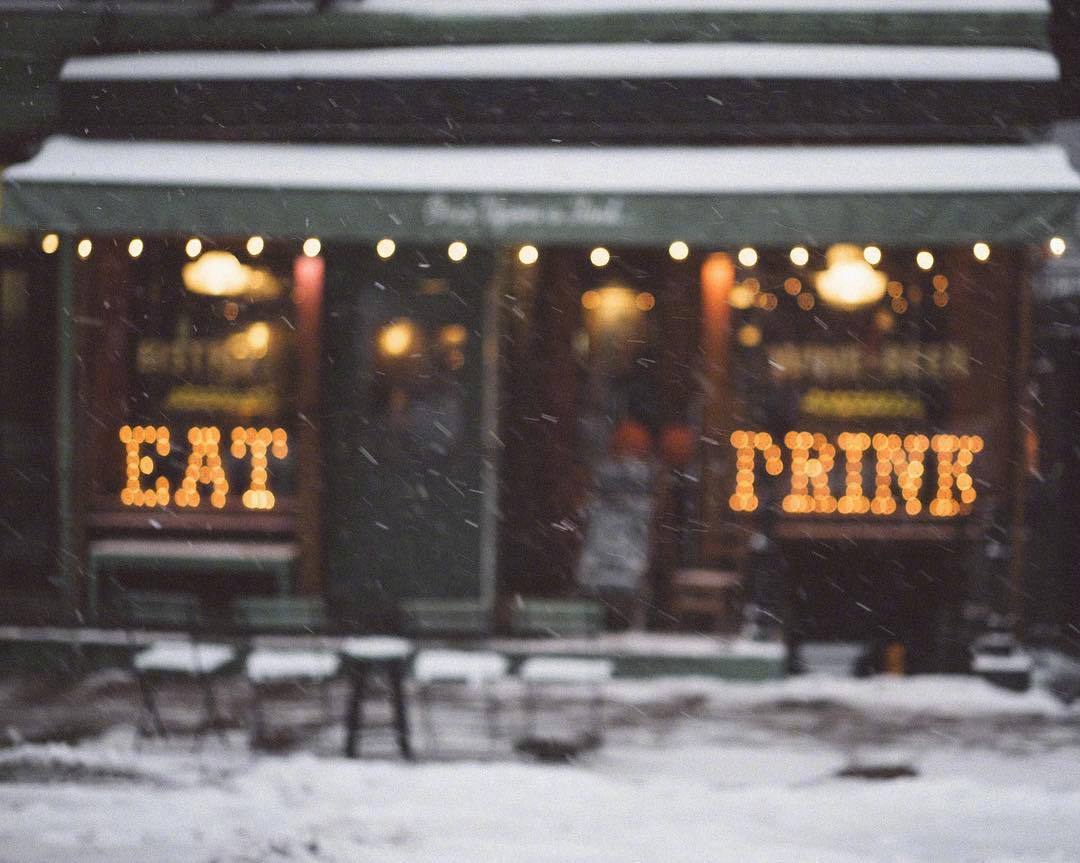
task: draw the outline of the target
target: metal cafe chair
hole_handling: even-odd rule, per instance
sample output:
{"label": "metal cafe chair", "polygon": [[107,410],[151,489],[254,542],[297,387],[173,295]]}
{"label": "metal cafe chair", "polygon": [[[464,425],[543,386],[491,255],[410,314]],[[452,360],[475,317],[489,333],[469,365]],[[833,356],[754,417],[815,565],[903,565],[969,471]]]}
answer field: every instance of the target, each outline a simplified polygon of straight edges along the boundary
{"label": "metal cafe chair", "polygon": [[[252,694],[250,744],[255,747],[265,744],[268,738],[266,703],[273,695],[287,688],[318,687],[323,707],[324,722],[329,723],[331,710],[329,686],[339,673],[341,660],[336,651],[319,644],[321,634],[327,631],[327,615],[324,601],[317,597],[286,596],[236,598],[232,605],[234,621],[240,630],[249,634],[254,642],[245,662],[245,672]],[[291,643],[286,646],[271,644],[273,634],[299,639],[308,636],[316,641],[311,647]],[[261,639],[255,633],[267,634]]]}
{"label": "metal cafe chair", "polygon": [[[168,680],[196,681],[202,693],[202,718],[196,729],[197,740],[211,727],[224,741],[223,722],[219,712],[214,687],[215,680],[229,671],[237,658],[237,649],[230,644],[202,641],[197,637],[203,626],[199,601],[193,594],[127,590],[121,595],[129,643],[136,649],[131,663],[140,689],[143,709],[150,721],[149,734],[164,738],[169,736],[158,706],[157,685]],[[176,635],[157,639],[142,647],[136,645],[135,632],[147,629],[176,629]]]}
{"label": "metal cafe chair", "polygon": [[517,671],[526,688],[524,704],[526,721],[525,739],[535,738],[541,690],[548,687],[559,686],[584,688],[588,694],[589,716],[587,736],[598,743],[601,738],[604,728],[603,684],[613,678],[614,664],[610,659],[581,658],[554,656],[540,656],[526,659]]}
{"label": "metal cafe chair", "polygon": [[418,653],[413,664],[413,675],[418,687],[420,713],[426,740],[432,750],[437,749],[437,738],[432,715],[431,698],[436,687],[446,685],[463,686],[481,693],[484,703],[484,710],[489,741],[493,746],[499,735],[498,706],[494,685],[508,676],[509,660],[505,656],[491,651],[477,650],[425,649]]}

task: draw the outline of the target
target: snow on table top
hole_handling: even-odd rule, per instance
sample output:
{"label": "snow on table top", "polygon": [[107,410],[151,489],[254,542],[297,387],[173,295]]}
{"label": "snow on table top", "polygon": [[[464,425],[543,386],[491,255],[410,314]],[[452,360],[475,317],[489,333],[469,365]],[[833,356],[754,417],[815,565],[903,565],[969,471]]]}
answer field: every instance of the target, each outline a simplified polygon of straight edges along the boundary
{"label": "snow on table top", "polygon": [[1005,673],[1030,672],[1033,667],[1032,657],[1023,653],[1018,653],[1007,655],[1001,655],[978,653],[974,656],[972,663],[972,670],[976,673]]}
{"label": "snow on table top", "polygon": [[525,661],[519,670],[519,675],[522,679],[530,682],[571,683],[598,683],[611,679],[614,672],[614,662],[606,659],[582,659],[558,657],[534,657]]}
{"label": "snow on table top", "polygon": [[1053,54],[1028,48],[891,46],[812,44],[632,44],[495,45],[281,52],[170,52],[74,58],[63,67],[62,80],[84,80],[338,79],[625,78],[811,78],[935,80],[1057,80],[1059,66]]}
{"label": "snow on table top", "polygon": [[189,641],[160,641],[135,655],[134,664],[139,671],[169,671],[186,674],[209,673],[217,671],[236,657],[236,650],[228,645],[208,643],[193,643]]}
{"label": "snow on table top", "polygon": [[457,682],[475,685],[494,681],[506,675],[510,661],[503,655],[488,651],[471,651],[430,649],[418,652],[413,667],[413,677],[421,683],[450,682]]}
{"label": "snow on table top", "polygon": [[314,144],[214,143],[82,140],[54,135],[33,159],[6,169],[5,182],[155,185],[162,186],[408,192],[540,193],[585,194],[762,194],[1079,191],[1080,179],[1060,145],[942,145],[699,147],[472,147],[450,148]]}
{"label": "snow on table top", "polygon": [[248,656],[246,664],[247,677],[256,682],[270,682],[278,680],[301,679],[319,680],[330,678],[336,674],[341,660],[337,653],[329,651],[307,650],[256,650]]}
{"label": "snow on table top", "polygon": [[414,649],[413,644],[408,639],[386,636],[371,636],[367,637],[353,637],[345,640],[341,648],[341,653],[347,657],[356,659],[379,660],[404,659],[411,655]]}
{"label": "snow on table top", "polygon": [[438,17],[501,15],[540,16],[591,14],[667,12],[730,12],[865,13],[940,13],[944,12],[1029,13],[1049,14],[1049,0],[367,0],[358,10],[362,13],[394,13]]}

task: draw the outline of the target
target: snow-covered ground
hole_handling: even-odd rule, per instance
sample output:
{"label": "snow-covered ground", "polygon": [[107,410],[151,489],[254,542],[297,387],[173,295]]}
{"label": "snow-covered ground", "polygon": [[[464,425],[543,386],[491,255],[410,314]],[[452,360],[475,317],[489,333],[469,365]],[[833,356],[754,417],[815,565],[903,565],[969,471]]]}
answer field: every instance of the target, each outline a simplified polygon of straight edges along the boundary
{"label": "snow-covered ground", "polygon": [[[693,680],[612,683],[607,687],[609,727],[604,747],[571,765],[544,765],[513,758],[504,739],[486,756],[480,735],[469,759],[425,758],[413,766],[396,761],[385,734],[370,742],[377,757],[353,762],[335,756],[338,730],[330,728],[293,755],[249,754],[238,730],[230,747],[209,739],[198,752],[185,740],[136,746],[130,726],[121,725],[82,745],[19,745],[0,752],[0,862],[9,863],[68,860],[221,863],[245,861],[736,861],[1076,861],[1080,843],[1080,710],[1065,708],[1043,694],[1009,694],[972,678],[925,678],[858,681],[806,678],[762,685]],[[442,747],[469,733],[462,703],[444,702],[434,712]],[[837,776],[846,767],[908,768],[917,775],[885,781]],[[585,720],[584,704],[568,702],[541,719],[549,728]],[[512,727],[516,715],[508,706],[502,719]]]}

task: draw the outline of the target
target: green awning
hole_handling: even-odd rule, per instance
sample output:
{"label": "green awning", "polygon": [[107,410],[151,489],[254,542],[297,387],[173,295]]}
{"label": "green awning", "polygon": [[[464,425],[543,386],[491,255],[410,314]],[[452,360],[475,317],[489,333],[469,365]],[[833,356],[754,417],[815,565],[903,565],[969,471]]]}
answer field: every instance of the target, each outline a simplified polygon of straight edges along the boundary
{"label": "green awning", "polygon": [[989,241],[1032,244],[1072,227],[1080,195],[1080,179],[1061,148],[1051,145],[961,145],[583,148],[579,147],[385,147],[352,145],[104,141],[51,138],[35,158],[4,173],[3,221],[22,228],[83,233],[178,233],[370,239],[386,236],[405,242],[573,243],[598,242],[664,246],[675,238],[695,243],[822,244],[843,240],[902,244]]}

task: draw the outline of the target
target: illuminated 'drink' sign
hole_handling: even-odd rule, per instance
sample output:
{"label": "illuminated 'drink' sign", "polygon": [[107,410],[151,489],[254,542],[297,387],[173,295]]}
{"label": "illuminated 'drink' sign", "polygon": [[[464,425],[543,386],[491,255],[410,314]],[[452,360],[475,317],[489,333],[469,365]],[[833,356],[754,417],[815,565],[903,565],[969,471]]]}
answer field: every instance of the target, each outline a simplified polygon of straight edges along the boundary
{"label": "illuminated 'drink' sign", "polygon": [[[165,506],[171,502],[179,507],[194,508],[200,506],[204,496],[199,490],[209,491],[209,504],[218,509],[225,507],[229,488],[220,450],[221,434],[218,428],[211,426],[190,428],[187,433],[190,451],[180,487],[172,492],[168,478],[160,475],[153,479],[153,487],[143,487],[143,480],[155,473],[156,463],[146,448],[151,449],[160,457],[167,457],[173,448],[169,429],[163,426],[125,426],[119,430],[119,437],[126,450],[126,484],[119,496],[125,506],[148,507]],[[270,510],[275,506],[275,497],[268,487],[268,453],[278,459],[284,459],[288,453],[287,435],[284,429],[237,427],[231,431],[230,455],[237,460],[250,457],[250,484],[240,497],[245,508],[256,510]]]}
{"label": "illuminated 'drink' sign", "polygon": [[[936,491],[926,508],[931,516],[946,518],[967,513],[977,497],[970,470],[975,455],[983,449],[983,439],[976,435],[927,435],[850,432],[840,433],[833,442],[820,433],[789,431],[782,440],[789,453],[788,468],[791,486],[781,501],[784,512],[792,514],[893,515],[901,511],[912,517],[921,513],[924,506],[919,494],[934,481],[924,478],[928,467],[927,452],[932,453],[936,464]],[[763,454],[765,472],[771,476],[781,476],[785,468],[781,447],[767,432],[733,431],[729,442],[737,450],[735,491],[729,498],[729,507],[736,512],[753,512],[759,505],[755,492],[757,453]],[[829,480],[841,453],[843,457],[844,493],[835,497]],[[864,484],[864,466],[873,463],[874,489],[869,497]],[[893,489],[899,490],[899,502]]]}

